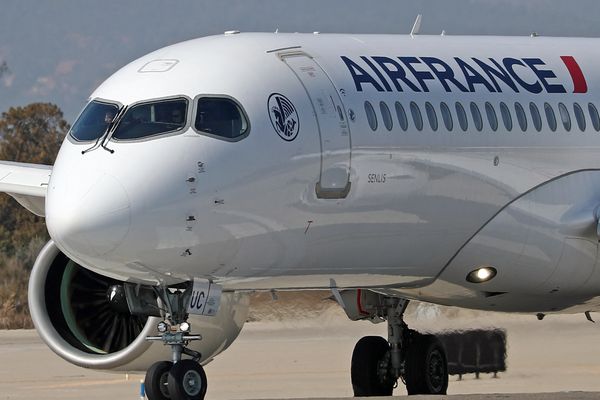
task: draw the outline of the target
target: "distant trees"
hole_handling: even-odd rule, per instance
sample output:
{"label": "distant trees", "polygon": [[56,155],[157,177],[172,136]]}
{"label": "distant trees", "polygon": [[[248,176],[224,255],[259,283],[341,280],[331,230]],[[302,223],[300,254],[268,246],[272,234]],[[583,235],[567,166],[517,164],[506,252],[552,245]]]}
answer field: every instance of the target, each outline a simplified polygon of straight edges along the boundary
{"label": "distant trees", "polygon": [[[0,118],[0,160],[52,165],[55,159],[63,139],[69,128],[68,123],[64,120],[62,112],[58,106],[48,103],[35,103],[22,107],[14,107],[3,113]],[[0,252],[12,255],[18,249],[28,245],[34,237],[47,238],[44,220],[27,211],[7,195],[1,194],[0,199]]]}
{"label": "distant trees", "polygon": [[[27,287],[30,269],[42,245],[49,239],[44,220],[27,211],[8,195],[0,193],[0,329],[13,328],[32,328],[27,306]],[[69,128],[68,123],[64,120],[62,111],[56,105],[47,103],[35,103],[26,106],[12,108],[0,115],[0,160],[44,164],[53,164],[63,139]]]}
{"label": "distant trees", "polygon": [[53,164],[63,139],[69,128],[69,124],[64,120],[62,112],[58,106],[50,103],[34,103],[23,107],[11,107],[7,112],[3,112],[0,118],[0,160],[32,163]]}

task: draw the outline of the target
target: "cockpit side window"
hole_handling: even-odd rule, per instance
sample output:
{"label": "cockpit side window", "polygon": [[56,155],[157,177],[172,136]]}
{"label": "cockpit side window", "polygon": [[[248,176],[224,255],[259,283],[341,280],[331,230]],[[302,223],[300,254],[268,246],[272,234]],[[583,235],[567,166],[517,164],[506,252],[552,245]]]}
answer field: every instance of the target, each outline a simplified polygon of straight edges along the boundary
{"label": "cockpit side window", "polygon": [[202,97],[198,99],[194,128],[202,133],[232,141],[238,140],[248,132],[248,123],[246,118],[240,107],[231,98],[221,97]]}
{"label": "cockpit side window", "polygon": [[98,139],[104,135],[111,122],[113,121],[119,110],[119,107],[115,104],[108,103],[95,100],[88,103],[72,127],[70,133],[73,138],[78,141],[93,141]]}
{"label": "cockpit side window", "polygon": [[128,140],[142,138],[178,131],[185,127],[187,120],[187,109],[188,101],[185,99],[171,99],[151,102],[135,105],[126,111],[115,131],[111,137],[118,140]]}

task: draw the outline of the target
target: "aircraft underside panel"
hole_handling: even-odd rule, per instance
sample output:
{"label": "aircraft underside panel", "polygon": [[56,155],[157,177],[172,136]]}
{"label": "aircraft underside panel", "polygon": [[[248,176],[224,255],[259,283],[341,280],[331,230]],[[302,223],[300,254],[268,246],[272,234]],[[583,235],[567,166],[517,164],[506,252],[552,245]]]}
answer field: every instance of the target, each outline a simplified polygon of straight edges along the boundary
{"label": "aircraft underside panel", "polygon": [[[592,170],[571,173],[551,181],[531,190],[505,207],[478,232],[453,258],[434,284],[424,290],[432,301],[437,298],[455,299],[462,296],[462,305],[466,307],[524,311],[525,303],[533,312],[561,311],[577,304],[582,304],[582,311],[597,308],[595,297],[600,295],[600,269],[598,265],[598,208],[600,204],[600,171]],[[497,276],[485,283],[470,283],[466,281],[467,274],[481,266],[490,266],[497,270]]]}

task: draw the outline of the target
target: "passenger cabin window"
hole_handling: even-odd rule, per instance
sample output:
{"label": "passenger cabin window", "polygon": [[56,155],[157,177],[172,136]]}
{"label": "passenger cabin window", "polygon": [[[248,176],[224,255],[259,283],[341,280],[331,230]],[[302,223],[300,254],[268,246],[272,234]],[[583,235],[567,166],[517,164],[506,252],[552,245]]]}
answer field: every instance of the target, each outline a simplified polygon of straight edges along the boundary
{"label": "passenger cabin window", "polygon": [[369,101],[365,101],[364,106],[367,117],[367,120],[369,125],[372,130],[372,131],[376,131],[378,123],[377,122],[377,117],[374,110],[372,105]]}
{"label": "passenger cabin window", "polygon": [[90,141],[97,140],[105,134],[110,124],[114,119],[120,108],[115,104],[108,103],[97,101],[91,101],[84,109],[72,127],[70,133],[72,137],[78,141]]}
{"label": "passenger cabin window", "polygon": [[453,122],[451,113],[449,108],[446,103],[442,102],[441,104],[440,102],[440,108],[443,121],[445,126],[448,131],[452,131],[453,129]]}
{"label": "passenger cabin window", "polygon": [[166,100],[146,103],[135,105],[129,108],[119,123],[112,137],[118,140],[126,140],[142,138],[173,132],[180,130],[186,125],[187,117],[187,107],[188,101],[184,99],[176,99],[174,100]]}
{"label": "passenger cabin window", "polygon": [[590,103],[588,105],[588,109],[593,127],[596,131],[600,131],[600,117],[597,109],[594,104]]}
{"label": "passenger cabin window", "polygon": [[464,108],[461,103],[457,102],[456,101],[455,106],[455,107],[459,124],[462,130],[466,132],[468,128],[468,121],[466,112]]}
{"label": "passenger cabin window", "polygon": [[472,102],[470,104],[470,109],[475,126],[478,131],[481,131],[483,128],[483,123],[482,116],[476,103]]}
{"label": "passenger cabin window", "polygon": [[581,131],[585,131],[586,127],[585,115],[584,114],[583,110],[579,104],[578,103],[574,103],[574,112],[576,121],[578,125],[578,127]]}
{"label": "passenger cabin window", "polygon": [[427,101],[425,105],[427,117],[431,128],[433,131],[437,131],[438,127],[438,123],[436,113],[434,108],[432,104],[428,102]]}
{"label": "passenger cabin window", "polygon": [[420,131],[423,129],[423,121],[421,112],[418,105],[414,102],[411,102],[410,105],[411,112],[414,123],[417,130]]}
{"label": "passenger cabin window", "polygon": [[395,109],[398,121],[401,128],[405,131],[408,129],[408,120],[403,106],[399,102],[395,102]]}
{"label": "passenger cabin window", "polygon": [[527,118],[524,110],[521,104],[519,103],[515,103],[514,105],[518,123],[521,130],[524,132],[527,130]]}
{"label": "passenger cabin window", "polygon": [[385,128],[389,131],[391,131],[393,127],[393,123],[391,113],[389,109],[389,108],[385,102],[381,101],[380,104],[380,110],[382,115],[383,121]]}
{"label": "passenger cabin window", "polygon": [[198,101],[194,127],[200,132],[228,140],[234,140],[239,138],[248,132],[248,123],[240,107],[232,99],[221,97],[201,97]]}
{"label": "passenger cabin window", "polygon": [[500,103],[500,108],[502,119],[504,126],[507,131],[511,131],[513,126],[513,124],[511,114],[509,109],[507,105],[503,102]]}
{"label": "passenger cabin window", "polygon": [[530,102],[529,106],[531,115],[532,117],[533,124],[535,128],[538,132],[540,132],[542,128],[542,122],[540,114],[538,109],[534,102]]}
{"label": "passenger cabin window", "polygon": [[571,119],[568,110],[564,104],[563,103],[559,103],[558,108],[559,108],[559,112],[564,129],[568,132],[571,130]]}
{"label": "passenger cabin window", "polygon": [[555,132],[557,128],[557,123],[554,111],[552,107],[549,103],[545,103],[544,105],[544,109],[546,116],[547,121],[551,131]]}
{"label": "passenger cabin window", "polygon": [[493,131],[497,131],[498,127],[498,121],[495,110],[490,102],[486,102],[485,105],[486,114],[491,128]]}

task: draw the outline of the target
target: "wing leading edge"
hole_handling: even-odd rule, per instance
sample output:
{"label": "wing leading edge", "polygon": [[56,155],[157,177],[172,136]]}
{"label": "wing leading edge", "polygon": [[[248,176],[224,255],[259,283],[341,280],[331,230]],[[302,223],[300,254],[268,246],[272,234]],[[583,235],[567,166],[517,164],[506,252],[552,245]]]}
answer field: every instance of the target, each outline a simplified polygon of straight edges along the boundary
{"label": "wing leading edge", "polygon": [[33,213],[39,216],[45,216],[45,199],[47,188],[52,170],[52,166],[37,164],[18,163],[14,162],[0,161],[0,192],[5,192],[11,196],[24,207]]}

